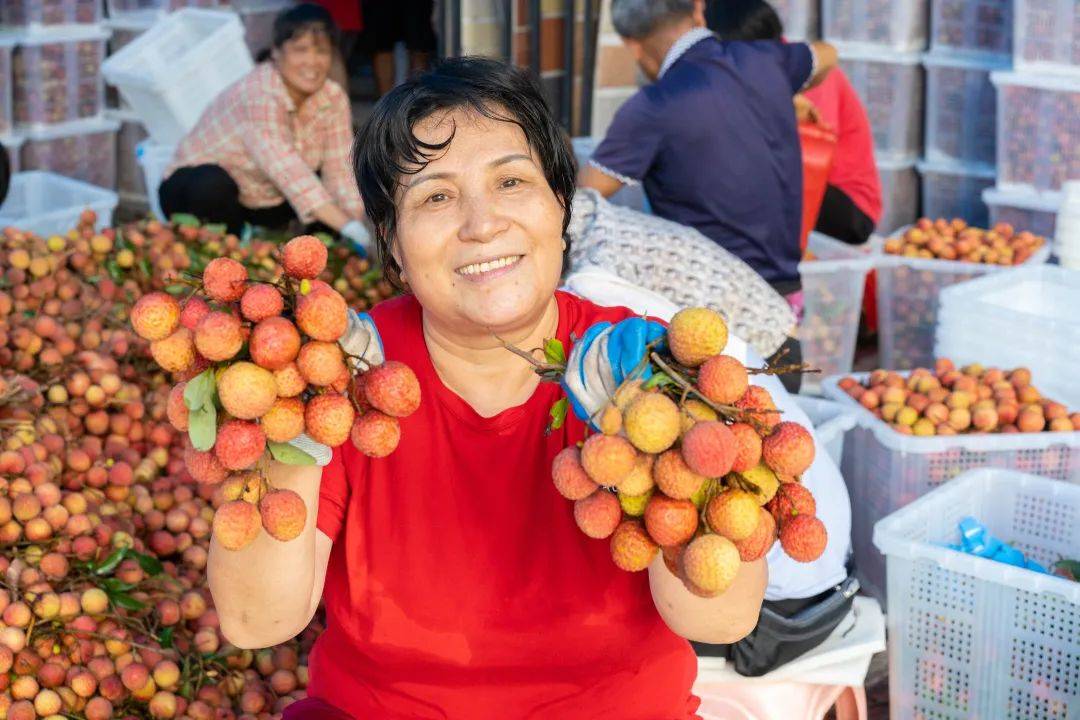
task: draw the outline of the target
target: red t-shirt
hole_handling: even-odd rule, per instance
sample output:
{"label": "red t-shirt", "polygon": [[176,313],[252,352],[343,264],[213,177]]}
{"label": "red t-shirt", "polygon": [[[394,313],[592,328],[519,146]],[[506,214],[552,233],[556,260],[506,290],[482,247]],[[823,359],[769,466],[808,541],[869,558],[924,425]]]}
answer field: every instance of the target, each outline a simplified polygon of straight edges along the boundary
{"label": "red t-shirt", "polygon": [[867,114],[856,92],[841,69],[837,68],[831,71],[820,84],[804,94],[818,108],[823,121],[837,133],[837,143],[828,182],[842,191],[876,224],[880,220],[882,212],[882,197],[880,181],[875,163],[872,130]]}
{"label": "red t-shirt", "polygon": [[[324,591],[328,628],[315,645],[310,664],[310,693],[362,719],[437,718],[472,720],[533,718],[547,720],[682,720],[693,717],[699,702],[690,692],[697,660],[688,642],[671,633],[654,608],[646,573],[621,572],[611,561],[608,541],[585,538],[574,522],[571,504],[556,492],[549,473],[554,454],[584,437],[584,425],[571,416],[562,429],[544,437],[551,407],[562,395],[558,385],[543,382],[527,402],[486,419],[441,383],[430,359],[422,333],[420,305],[411,295],[381,304],[372,311],[388,359],[402,360],[415,370],[423,393],[419,411],[402,421],[400,447],[386,459],[367,459],[348,442],[336,450],[322,477],[317,527],[334,540]],[[624,308],[603,308],[569,294],[557,293],[560,339],[567,345],[597,321],[619,321],[633,314]]]}

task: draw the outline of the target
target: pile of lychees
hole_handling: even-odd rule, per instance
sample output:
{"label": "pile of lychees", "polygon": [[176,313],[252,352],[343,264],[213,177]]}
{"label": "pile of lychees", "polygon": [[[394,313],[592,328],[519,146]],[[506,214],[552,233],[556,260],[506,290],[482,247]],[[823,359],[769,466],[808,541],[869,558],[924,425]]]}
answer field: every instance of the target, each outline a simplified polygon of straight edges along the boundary
{"label": "pile of lychees", "polygon": [[709,598],[726,591],[743,563],[763,558],[778,537],[785,552],[797,561],[810,562],[822,555],[828,538],[825,527],[815,515],[815,499],[799,479],[813,462],[815,451],[812,435],[798,423],[782,421],[768,390],[750,384],[750,372],[737,358],[723,354],[729,332],[721,315],[706,308],[693,308],[680,311],[672,320],[665,340],[651,349],[640,365],[651,364],[655,372],[647,382],[632,374],[594,421],[601,432],[589,436],[581,446],[566,447],[555,458],[552,471],[556,489],[574,504],[574,515],[579,528],[591,538],[609,538],[615,565],[627,571],[646,570],[661,550],[667,565],[692,593]]}
{"label": "pile of lychees", "polygon": [[961,219],[937,219],[921,218],[910,228],[900,235],[888,239],[883,246],[884,253],[912,258],[951,260],[985,264],[1009,266],[1022,264],[1045,244],[1045,239],[1028,231],[1017,232],[1008,223],[999,223],[989,230],[971,226]]}
{"label": "pile of lychees", "polygon": [[[267,457],[290,464],[310,464],[314,458],[288,443],[305,433],[315,441],[334,448],[351,439],[360,452],[380,458],[394,451],[401,435],[397,419],[413,413],[421,402],[418,380],[406,365],[393,361],[374,367],[347,355],[339,342],[349,328],[348,307],[342,295],[317,277],[327,265],[327,247],[315,236],[300,236],[288,242],[282,249],[283,278],[277,283],[251,282],[245,265],[228,257],[209,261],[193,294],[182,304],[169,293],[155,292],[142,296],[132,309],[130,321],[137,334],[149,341],[153,360],[180,380],[169,394],[168,419],[176,429],[188,434],[190,444],[184,456],[188,471],[199,483],[223,485],[226,501],[214,515],[213,534],[224,548],[235,550],[249,545],[263,529],[279,542],[295,539],[305,526],[307,509],[297,492],[268,486],[265,471]],[[364,370],[354,378],[350,365]]]}

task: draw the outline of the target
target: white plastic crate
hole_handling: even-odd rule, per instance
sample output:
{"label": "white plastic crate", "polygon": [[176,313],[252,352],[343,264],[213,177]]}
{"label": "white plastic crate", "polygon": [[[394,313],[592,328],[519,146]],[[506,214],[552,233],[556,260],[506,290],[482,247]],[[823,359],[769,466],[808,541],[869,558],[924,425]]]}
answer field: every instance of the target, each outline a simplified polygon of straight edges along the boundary
{"label": "white plastic crate", "polygon": [[779,15],[783,24],[785,38],[792,41],[804,41],[817,39],[820,35],[819,31],[820,15],[820,0],[771,0],[771,4]]}
{"label": "white plastic crate", "polygon": [[1030,191],[1004,190],[995,186],[984,191],[983,199],[989,210],[990,224],[1007,223],[1011,225],[1018,231],[1026,230],[1038,235],[1049,238],[1054,237],[1058,207],[1061,202],[1061,193],[1038,193]]}
{"label": "white plastic crate", "polygon": [[1002,63],[952,57],[937,53],[929,53],[922,58],[926,69],[925,138],[925,157],[930,160],[975,163],[994,165],[996,158],[996,90],[990,79],[990,72],[1008,65],[1008,58]]}
{"label": "white plastic crate", "polygon": [[851,371],[853,361],[866,275],[872,265],[871,257],[864,248],[849,245],[818,233],[810,233],[807,250],[816,258],[799,263],[805,306],[804,319],[797,329],[804,361],[813,368],[821,370],[821,374],[803,376],[803,386],[809,390],[817,386],[821,377]]}
{"label": "white plastic crate", "polygon": [[150,208],[154,216],[162,221],[166,219],[161,211],[159,197],[159,188],[164,177],[164,173],[175,153],[175,146],[156,143],[151,140],[145,140],[136,146],[136,154],[138,162],[142,170]]}
{"label": "white plastic crate", "polygon": [[92,24],[100,22],[102,18],[101,0],[3,0],[0,4],[0,25],[19,27],[35,31],[59,25]]}
{"label": "white plastic crate", "polygon": [[993,72],[991,78],[998,90],[997,143],[999,187],[1012,190],[1058,190],[1068,179],[1080,179],[1080,78],[1053,75],[1046,73]]}
{"label": "white plastic crate", "polygon": [[105,118],[100,118],[53,125],[27,131],[21,155],[21,165],[24,170],[46,170],[111,190],[116,189],[116,142],[119,123]]}
{"label": "white plastic crate", "polygon": [[[881,254],[875,261],[877,280],[877,303],[879,326],[879,366],[892,370],[905,370],[922,366],[932,366],[935,331],[938,317],[939,297],[941,289],[982,275],[1009,271],[1014,268],[1004,266],[935,259],[910,258]],[[1020,268],[1044,264],[1049,257],[1050,249],[1049,242],[1033,254]]]}
{"label": "white plastic crate", "polygon": [[38,126],[100,116],[104,108],[104,86],[101,70],[109,31],[101,26],[67,26],[44,34],[30,34],[21,36],[15,49],[12,65],[13,114],[15,124],[25,126]]}
{"label": "white plastic crate", "polygon": [[908,52],[924,50],[927,42],[928,0],[822,0],[822,32],[825,39],[831,42],[853,42],[877,45],[892,51]]}
{"label": "white plastic crate", "polygon": [[248,73],[253,67],[251,56],[243,42],[243,27],[235,13],[196,9],[185,9],[167,16],[107,60],[102,67],[106,79],[118,88],[122,98],[144,123],[151,137],[162,143],[177,144],[195,124],[205,109],[217,95]]}
{"label": "white plastic crate", "polygon": [[144,127],[133,114],[127,111],[110,111],[109,117],[120,123],[117,135],[116,150],[117,178],[116,188],[121,197],[129,202],[140,198],[144,204],[147,198],[145,179],[137,155],[137,145],[148,138]]}
{"label": "white plastic crate", "polygon": [[[856,425],[845,437],[841,470],[848,487],[852,508],[852,545],[858,577],[866,590],[878,599],[884,599],[886,591],[884,557],[872,544],[873,527],[876,522],[967,470],[988,467],[1033,473],[1073,483],[1080,483],[1080,432],[1067,433],[1055,432],[918,437],[900,434],[860,405],[838,387],[839,377],[834,376],[822,382],[825,396],[842,404],[856,415]],[[864,383],[869,373],[859,373],[852,376]],[[1033,380],[1037,387],[1040,380],[1036,375]]]}
{"label": "white plastic crate", "polygon": [[922,212],[924,216],[935,218],[962,218],[971,225],[986,227],[988,220],[988,210],[982,199],[982,192],[994,184],[995,172],[992,166],[981,166],[962,163],[925,161],[918,164],[922,190]]}
{"label": "white plastic crate", "polygon": [[8,155],[9,167],[11,174],[18,173],[20,169],[21,155],[21,148],[24,142],[23,138],[19,135],[12,133],[0,135],[0,144]]}
{"label": "white plastic crate", "polygon": [[1080,5],[1073,0],[1015,0],[1016,7],[1014,63],[1017,69],[1034,73],[1049,72],[1069,72],[1080,73]]}
{"label": "white plastic crate", "polygon": [[1012,52],[1013,18],[1013,0],[931,0],[931,50],[939,50],[955,54],[990,57],[1004,57],[1007,61]]}
{"label": "white plastic crate", "polygon": [[[611,203],[627,207],[640,212],[652,213],[642,184],[634,184],[625,186],[607,200]],[[581,136],[572,139],[572,144],[579,168],[586,166],[602,138],[591,136]]]}
{"label": "white plastic crate", "polygon": [[12,96],[12,57],[16,39],[13,35],[9,36],[0,35],[0,79],[3,79],[0,83],[0,135],[10,132],[13,125]]}
{"label": "white plastic crate", "polygon": [[109,17],[113,19],[138,20],[154,19],[169,12],[191,7],[214,9],[230,5],[229,0],[105,0]]}
{"label": "white plastic crate", "polygon": [[797,404],[807,415],[812,423],[819,446],[823,448],[838,467],[841,465],[845,433],[856,425],[856,415],[844,405],[833,400],[799,394],[794,396]]}
{"label": "white plastic crate", "polygon": [[912,158],[899,160],[880,159],[876,162],[881,184],[883,208],[881,219],[876,229],[878,233],[889,234],[898,228],[913,224],[919,218],[919,179],[916,169],[916,161]]}
{"label": "white plastic crate", "polygon": [[1080,706],[1080,583],[955,551],[941,545],[960,543],[958,522],[972,516],[992,534],[1021,551],[1027,558],[1046,566],[1064,557],[1075,558],[1080,544],[1080,487],[1026,474],[993,468],[971,471],[880,521],[874,529],[873,542],[887,556],[890,717],[896,720],[967,720],[971,718],[1064,719],[1077,717]]}
{"label": "white plastic crate", "polygon": [[874,142],[875,154],[879,157],[899,158],[920,154],[922,149],[922,129],[924,94],[923,73],[918,53],[902,54],[886,49],[847,45],[838,45],[841,66],[865,106],[871,126]]}
{"label": "white plastic crate", "polygon": [[0,209],[0,228],[10,226],[45,236],[65,233],[77,225],[79,216],[84,209],[90,208],[97,213],[97,227],[109,227],[112,223],[112,216],[117,204],[116,193],[76,180],[47,172],[36,171],[13,174],[8,195]]}

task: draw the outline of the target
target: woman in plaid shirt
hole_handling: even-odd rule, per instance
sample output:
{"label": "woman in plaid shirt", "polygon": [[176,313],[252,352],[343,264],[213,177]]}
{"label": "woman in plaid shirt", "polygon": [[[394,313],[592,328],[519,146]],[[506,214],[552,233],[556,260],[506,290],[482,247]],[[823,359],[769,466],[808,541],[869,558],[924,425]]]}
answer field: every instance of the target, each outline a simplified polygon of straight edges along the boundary
{"label": "woman in plaid shirt", "polygon": [[363,206],[351,164],[352,122],[348,95],[337,83],[327,81],[338,33],[328,12],[315,4],[303,4],[283,12],[275,21],[271,59],[256,66],[250,73],[216,98],[178,147],[158,194],[164,214],[189,213],[207,221],[225,223],[231,233],[239,233],[245,223],[266,227],[283,227],[298,218],[304,224],[322,223],[365,249],[369,234],[361,221]]}

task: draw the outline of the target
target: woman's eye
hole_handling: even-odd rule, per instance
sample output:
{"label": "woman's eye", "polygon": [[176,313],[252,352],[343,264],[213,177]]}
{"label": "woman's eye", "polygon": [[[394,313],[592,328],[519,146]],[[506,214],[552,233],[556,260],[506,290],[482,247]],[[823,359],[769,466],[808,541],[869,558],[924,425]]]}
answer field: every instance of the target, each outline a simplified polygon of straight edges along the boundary
{"label": "woman's eye", "polygon": [[507,178],[502,181],[502,187],[507,188],[512,188],[521,185],[522,181],[518,178]]}
{"label": "woman's eye", "polygon": [[443,202],[448,199],[446,194],[441,192],[431,195],[428,199],[429,203],[437,204]]}

